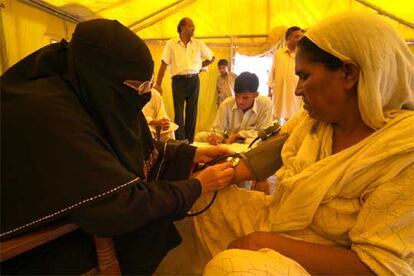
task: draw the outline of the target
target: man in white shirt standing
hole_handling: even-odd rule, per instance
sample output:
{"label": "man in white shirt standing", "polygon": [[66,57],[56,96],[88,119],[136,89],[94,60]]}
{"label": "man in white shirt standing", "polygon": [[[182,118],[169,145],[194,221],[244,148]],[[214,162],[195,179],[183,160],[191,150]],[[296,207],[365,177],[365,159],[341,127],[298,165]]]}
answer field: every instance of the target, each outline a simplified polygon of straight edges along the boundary
{"label": "man in white shirt standing", "polygon": [[[196,122],[200,83],[198,74],[202,68],[207,66],[214,61],[214,56],[212,51],[201,41],[193,38],[195,27],[193,21],[186,17],[181,19],[177,27],[177,31],[179,34],[179,38],[173,38],[168,41],[164,49],[161,59],[161,64],[154,88],[162,94],[161,84],[167,65],[169,65],[170,76],[172,77],[172,88],[175,116],[175,122],[179,127],[176,133],[176,139],[180,140],[187,139],[191,144],[193,141]],[[185,123],[183,117],[184,102],[186,103],[185,118]]]}
{"label": "man in white shirt standing", "polygon": [[273,58],[272,68],[270,72],[268,84],[269,88],[269,97],[273,97],[273,119],[289,119],[299,110],[301,103],[300,98],[295,96],[295,91],[298,80],[298,78],[295,74],[295,66],[296,46],[303,34],[303,30],[296,26],[289,27],[285,35],[286,43],[286,47],[281,48],[276,51]]}
{"label": "man in white shirt standing", "polygon": [[257,91],[259,84],[258,78],[255,74],[247,72],[243,72],[236,78],[234,88],[235,96],[227,98],[222,102],[220,106],[214,122],[209,132],[199,132],[196,136],[196,141],[201,142],[207,142],[213,145],[224,142],[230,144],[235,142],[246,143],[250,143],[258,135],[258,131],[262,130],[270,126],[272,122],[271,118],[272,108],[271,100],[267,97],[259,95]]}

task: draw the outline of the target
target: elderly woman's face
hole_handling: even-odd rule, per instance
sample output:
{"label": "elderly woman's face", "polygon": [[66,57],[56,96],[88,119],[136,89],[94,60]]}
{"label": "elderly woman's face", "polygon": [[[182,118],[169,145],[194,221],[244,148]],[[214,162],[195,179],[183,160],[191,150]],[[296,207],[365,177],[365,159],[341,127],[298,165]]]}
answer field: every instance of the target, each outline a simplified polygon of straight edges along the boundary
{"label": "elderly woman's face", "polygon": [[344,78],[342,69],[331,70],[321,63],[311,61],[307,57],[299,48],[296,57],[296,66],[295,68],[296,74],[299,78],[298,84],[295,92],[296,96],[301,96],[303,99],[304,107],[308,112],[311,118],[331,123],[337,122],[346,114],[345,105],[347,94],[343,81]]}

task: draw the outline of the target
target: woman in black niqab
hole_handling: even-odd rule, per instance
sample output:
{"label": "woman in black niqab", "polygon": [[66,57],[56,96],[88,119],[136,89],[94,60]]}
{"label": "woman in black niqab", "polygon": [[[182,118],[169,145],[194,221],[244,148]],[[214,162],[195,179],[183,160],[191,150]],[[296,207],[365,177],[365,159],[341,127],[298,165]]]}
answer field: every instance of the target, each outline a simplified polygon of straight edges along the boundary
{"label": "woman in black niqab", "polygon": [[[201,193],[200,181],[196,179],[186,180],[189,176],[196,148],[188,145],[168,145],[154,144],[141,109],[149,99],[150,93],[141,95],[122,82],[126,80],[150,81],[153,70],[153,63],[148,47],[134,33],[116,21],[98,19],[78,24],[70,43],[63,40],[59,43],[47,46],[28,56],[8,70],[1,78],[1,220],[1,239],[3,240],[65,216],[79,225],[82,230],[96,235],[113,237],[123,274],[151,274],[164,255],[181,241],[172,221],[183,217]],[[46,264],[48,272],[39,267],[39,256],[45,252],[36,255],[35,270],[31,270],[33,262],[30,256],[14,265],[19,273],[43,272],[54,273],[65,273],[80,272],[72,267],[80,262],[69,256],[53,270],[54,265]],[[65,259],[64,248],[54,246],[43,251],[58,250],[58,255]],[[2,263],[2,273],[8,272],[6,264]],[[72,254],[80,259],[82,254]]]}
{"label": "woman in black niqab", "polygon": [[95,20],[86,24],[79,23],[70,43],[70,53],[74,56],[73,61],[78,81],[78,85],[75,92],[82,103],[86,108],[104,137],[110,144],[114,152],[128,170],[144,179],[146,172],[142,171],[143,163],[148,160],[154,148],[150,133],[146,127],[146,122],[140,111],[150,98],[150,93],[139,95],[134,89],[122,83],[126,80],[137,80],[142,82],[151,80],[154,64],[149,50],[143,41],[127,28],[123,28],[117,21],[112,21],[109,25],[107,20]]}

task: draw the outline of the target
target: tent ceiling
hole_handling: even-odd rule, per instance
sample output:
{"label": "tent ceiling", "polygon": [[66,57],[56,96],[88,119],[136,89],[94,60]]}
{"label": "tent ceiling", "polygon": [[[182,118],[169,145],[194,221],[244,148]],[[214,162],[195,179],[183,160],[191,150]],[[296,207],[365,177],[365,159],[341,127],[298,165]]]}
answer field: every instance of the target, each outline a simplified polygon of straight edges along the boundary
{"label": "tent ceiling", "polygon": [[[176,35],[175,28],[177,23],[181,17],[187,16],[192,18],[196,25],[196,36],[206,36],[252,34],[267,34],[272,27],[296,25],[306,28],[323,18],[334,14],[346,11],[357,11],[376,12],[372,8],[366,7],[364,3],[372,4],[382,10],[406,21],[414,27],[414,1],[408,0],[297,0],[213,0],[161,0],[155,1],[139,0],[25,0],[49,5],[77,18],[81,21],[93,18],[101,18],[116,19],[140,34],[141,37],[149,38],[160,37],[171,37]],[[414,39],[414,29],[392,21],[406,38]]]}

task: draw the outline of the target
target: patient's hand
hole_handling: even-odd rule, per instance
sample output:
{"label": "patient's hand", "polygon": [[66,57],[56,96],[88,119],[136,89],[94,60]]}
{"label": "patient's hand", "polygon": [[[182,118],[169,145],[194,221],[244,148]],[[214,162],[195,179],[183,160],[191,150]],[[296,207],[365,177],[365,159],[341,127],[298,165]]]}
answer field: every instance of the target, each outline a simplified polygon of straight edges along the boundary
{"label": "patient's hand", "polygon": [[264,248],[270,248],[274,249],[272,246],[274,242],[278,239],[279,235],[275,233],[271,232],[257,231],[241,237],[237,239],[232,241],[228,246],[228,249],[241,249],[252,250],[256,251],[261,249]]}
{"label": "patient's hand", "polygon": [[153,120],[149,123],[152,126],[161,126],[163,130],[168,130],[170,126],[170,120],[167,118],[161,118],[163,119]]}
{"label": "patient's hand", "polygon": [[222,141],[222,137],[220,135],[214,134],[210,134],[207,139],[208,143],[211,145],[217,145],[221,143]]}
{"label": "patient's hand", "polygon": [[236,139],[243,139],[243,138],[240,134],[236,133],[231,133],[227,139],[226,138],[226,143],[229,144],[230,144],[234,143]]}

